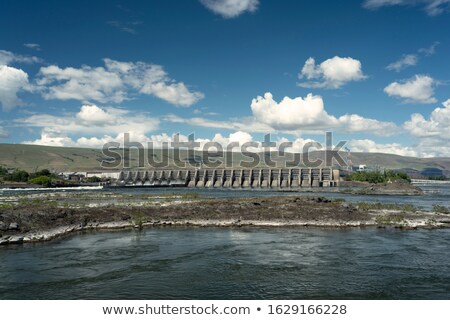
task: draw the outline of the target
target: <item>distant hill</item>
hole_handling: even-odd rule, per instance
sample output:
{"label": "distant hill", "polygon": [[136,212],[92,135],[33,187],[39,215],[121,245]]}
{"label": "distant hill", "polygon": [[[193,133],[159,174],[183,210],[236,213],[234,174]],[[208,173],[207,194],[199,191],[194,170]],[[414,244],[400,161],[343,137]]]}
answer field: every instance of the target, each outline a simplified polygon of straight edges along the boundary
{"label": "distant hill", "polygon": [[[0,166],[12,169],[22,169],[31,172],[47,168],[52,171],[60,172],[81,171],[93,171],[102,170],[102,160],[108,159],[100,149],[85,148],[56,147],[16,144],[0,144]],[[450,157],[440,158],[425,158],[405,157],[391,154],[373,153],[351,153],[351,160],[354,165],[365,164],[371,167],[376,167],[390,169],[405,169],[410,172],[424,173],[428,172],[439,175],[439,173],[450,177]],[[145,154],[145,159],[150,158],[155,161],[159,162],[166,159],[173,166],[173,149],[169,152],[161,150],[155,150],[146,156]],[[184,161],[190,162],[192,166],[202,161],[204,155],[200,152],[196,152],[195,155],[188,154],[186,150],[180,150],[180,158]],[[130,153],[131,167],[138,167],[138,155],[136,150],[132,149]],[[236,165],[243,159],[242,155],[233,154],[233,159],[232,163]],[[275,154],[273,154],[278,166],[282,163],[280,157]],[[324,155],[317,151],[312,157],[321,157]],[[287,154],[288,159],[292,159],[292,154]],[[345,159],[347,154],[342,154]],[[263,158],[263,153],[259,155]]]}

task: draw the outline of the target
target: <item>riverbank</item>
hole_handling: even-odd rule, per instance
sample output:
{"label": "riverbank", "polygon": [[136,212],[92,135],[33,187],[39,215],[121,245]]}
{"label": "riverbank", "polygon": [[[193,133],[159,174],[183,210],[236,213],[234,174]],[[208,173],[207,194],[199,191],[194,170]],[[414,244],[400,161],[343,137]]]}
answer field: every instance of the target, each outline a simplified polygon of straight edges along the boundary
{"label": "riverbank", "polygon": [[169,226],[224,227],[261,226],[282,227],[326,227],[331,228],[354,227],[394,227],[407,229],[420,228],[437,228],[450,226],[450,215],[422,211],[410,205],[383,204],[377,203],[348,203],[339,199],[331,200],[318,196],[289,196],[230,199],[204,199],[195,194],[155,196],[142,195],[138,196],[111,194],[87,194],[82,192],[75,194],[57,194],[41,195],[37,194],[5,197],[0,207],[0,244],[7,244],[45,241],[78,231]]}

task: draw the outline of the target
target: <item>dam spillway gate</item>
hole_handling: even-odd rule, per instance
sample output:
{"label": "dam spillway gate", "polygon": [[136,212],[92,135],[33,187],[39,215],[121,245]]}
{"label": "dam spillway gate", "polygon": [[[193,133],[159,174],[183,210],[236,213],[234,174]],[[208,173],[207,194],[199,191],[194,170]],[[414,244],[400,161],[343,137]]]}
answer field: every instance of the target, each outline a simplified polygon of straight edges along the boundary
{"label": "dam spillway gate", "polygon": [[313,169],[295,168],[290,168],[274,169],[264,168],[262,169],[207,169],[177,170],[158,170],[136,171],[124,171],[120,172],[117,180],[108,186],[123,187],[179,187],[202,188],[300,188],[323,187],[336,187],[339,183],[339,170],[328,168],[317,168]]}

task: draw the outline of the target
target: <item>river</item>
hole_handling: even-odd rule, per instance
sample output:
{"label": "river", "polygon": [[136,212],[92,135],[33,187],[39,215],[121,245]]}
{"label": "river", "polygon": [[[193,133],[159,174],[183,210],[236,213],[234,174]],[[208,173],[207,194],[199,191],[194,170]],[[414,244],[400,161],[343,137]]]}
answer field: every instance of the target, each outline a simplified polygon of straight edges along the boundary
{"label": "river", "polygon": [[[45,243],[0,247],[0,299],[450,299],[450,229],[404,231],[395,229],[360,228],[340,229],[299,228],[169,228],[81,233]],[[449,205],[450,188],[446,186],[424,186],[425,195],[413,197],[356,196],[334,193],[319,193],[331,197],[343,197],[350,201],[371,201],[411,203],[424,207],[440,204]],[[275,191],[225,190],[198,191],[209,197],[273,196],[281,194]],[[150,192],[144,189],[129,189],[116,192]],[[167,189],[152,189],[152,193],[169,193]],[[175,192],[188,192],[178,188]]]}
{"label": "river", "polygon": [[450,299],[450,229],[402,231],[391,229],[347,229],[343,230],[279,228],[220,229],[204,228],[163,228],[131,231],[87,233],[42,244],[3,247],[0,251],[0,299],[350,299]]}

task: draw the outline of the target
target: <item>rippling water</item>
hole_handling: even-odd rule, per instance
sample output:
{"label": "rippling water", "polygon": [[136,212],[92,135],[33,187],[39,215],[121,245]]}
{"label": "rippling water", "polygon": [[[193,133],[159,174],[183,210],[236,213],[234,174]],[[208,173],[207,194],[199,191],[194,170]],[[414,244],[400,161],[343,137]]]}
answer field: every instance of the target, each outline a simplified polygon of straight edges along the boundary
{"label": "rippling water", "polygon": [[133,231],[87,233],[42,244],[0,247],[0,299],[251,299],[348,299],[450,299],[450,229],[402,231],[391,229],[344,229],[254,228],[226,229],[209,228],[162,228]]}

